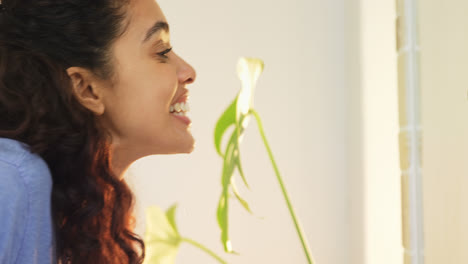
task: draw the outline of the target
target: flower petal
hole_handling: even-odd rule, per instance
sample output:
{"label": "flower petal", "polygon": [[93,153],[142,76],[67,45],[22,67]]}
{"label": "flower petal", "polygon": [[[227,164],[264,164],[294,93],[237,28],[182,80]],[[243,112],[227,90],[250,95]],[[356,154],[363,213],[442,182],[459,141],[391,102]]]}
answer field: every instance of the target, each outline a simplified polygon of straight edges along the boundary
{"label": "flower petal", "polygon": [[261,59],[253,58],[241,57],[238,62],[237,66],[237,70],[238,76],[241,81],[242,87],[238,99],[237,112],[243,114],[247,114],[250,108],[253,107],[253,96],[257,81],[259,77],[263,71],[264,67],[264,63]]}

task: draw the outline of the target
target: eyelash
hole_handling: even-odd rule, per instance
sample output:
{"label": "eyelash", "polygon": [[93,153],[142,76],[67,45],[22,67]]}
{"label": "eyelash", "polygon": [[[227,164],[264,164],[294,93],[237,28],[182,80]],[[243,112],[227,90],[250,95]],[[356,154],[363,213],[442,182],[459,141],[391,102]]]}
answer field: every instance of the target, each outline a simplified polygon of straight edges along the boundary
{"label": "eyelash", "polygon": [[160,53],[157,53],[158,55],[166,59],[168,59],[168,56],[165,55],[167,54],[172,50],[172,46],[171,48],[167,49],[164,51]]}

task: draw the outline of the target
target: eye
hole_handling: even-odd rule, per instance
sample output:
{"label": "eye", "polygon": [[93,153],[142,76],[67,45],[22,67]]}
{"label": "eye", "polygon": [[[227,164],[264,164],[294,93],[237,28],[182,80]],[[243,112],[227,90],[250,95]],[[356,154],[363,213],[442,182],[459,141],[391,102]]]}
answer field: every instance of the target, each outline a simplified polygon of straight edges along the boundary
{"label": "eye", "polygon": [[169,57],[165,55],[167,54],[172,50],[172,46],[171,48],[169,48],[164,51],[160,53],[156,53],[160,56],[162,56],[162,57],[167,59]]}

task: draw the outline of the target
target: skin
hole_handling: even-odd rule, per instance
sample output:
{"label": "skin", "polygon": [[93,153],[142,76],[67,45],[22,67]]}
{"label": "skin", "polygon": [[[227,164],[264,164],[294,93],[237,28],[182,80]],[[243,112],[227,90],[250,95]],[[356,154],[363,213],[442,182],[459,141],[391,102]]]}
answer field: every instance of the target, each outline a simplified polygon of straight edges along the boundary
{"label": "skin", "polygon": [[190,127],[168,112],[170,107],[187,89],[186,85],[194,82],[196,78],[196,71],[173,51],[166,54],[167,59],[157,54],[171,48],[169,32],[163,31],[153,35],[147,42],[142,43],[148,30],[158,21],[167,21],[158,4],[153,0],[133,0],[127,10],[129,22],[128,26],[124,34],[116,40],[113,46],[115,77],[110,80],[102,80],[88,70],[78,67],[70,67],[67,71],[72,81],[74,93],[82,104],[96,114],[98,118],[110,132],[112,137],[111,148],[111,167],[114,173],[121,178],[130,165],[138,159],[148,155],[161,154],[191,153],[196,143],[190,131]]}

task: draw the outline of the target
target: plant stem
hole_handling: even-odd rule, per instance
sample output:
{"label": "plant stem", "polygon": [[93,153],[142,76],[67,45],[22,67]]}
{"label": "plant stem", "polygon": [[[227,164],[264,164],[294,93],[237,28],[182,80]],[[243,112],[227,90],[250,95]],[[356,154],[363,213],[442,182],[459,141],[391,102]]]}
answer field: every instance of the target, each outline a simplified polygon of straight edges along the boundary
{"label": "plant stem", "polygon": [[225,261],[215,253],[201,244],[189,238],[182,237],[182,241],[186,242],[202,250],[206,253],[208,254],[217,260],[221,263],[223,264],[227,264],[227,262]]}
{"label": "plant stem", "polygon": [[311,252],[300,223],[296,216],[294,209],[290,201],[289,196],[286,189],[278,168],[273,156],[272,152],[270,148],[264,132],[263,126],[259,115],[254,109],[250,109],[248,114],[252,114],[255,116],[259,129],[262,138],[268,153],[276,174],[279,183],[282,190],[283,195],[288,207],[289,211],[302,244],[304,252],[307,258],[309,264],[313,264],[312,256]]}

